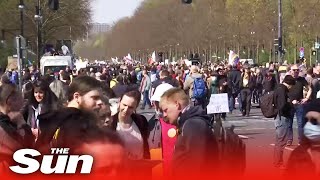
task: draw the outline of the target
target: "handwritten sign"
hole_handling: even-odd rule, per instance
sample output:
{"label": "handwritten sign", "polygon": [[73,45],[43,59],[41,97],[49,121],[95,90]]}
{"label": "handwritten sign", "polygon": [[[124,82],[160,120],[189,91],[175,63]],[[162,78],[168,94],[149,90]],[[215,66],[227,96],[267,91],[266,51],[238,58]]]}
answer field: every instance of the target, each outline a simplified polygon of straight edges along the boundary
{"label": "handwritten sign", "polygon": [[228,94],[226,93],[222,93],[224,94],[211,94],[211,95],[210,101],[207,107],[207,114],[224,113],[229,112]]}

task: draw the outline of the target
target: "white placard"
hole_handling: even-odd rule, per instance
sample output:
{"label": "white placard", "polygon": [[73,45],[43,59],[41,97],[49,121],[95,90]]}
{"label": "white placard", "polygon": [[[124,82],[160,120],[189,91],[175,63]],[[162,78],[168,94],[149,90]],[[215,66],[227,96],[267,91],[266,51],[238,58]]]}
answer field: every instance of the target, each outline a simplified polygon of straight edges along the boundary
{"label": "white placard", "polygon": [[211,95],[210,101],[207,107],[207,114],[224,113],[229,112],[228,94],[226,93],[222,93],[224,94],[211,94]]}

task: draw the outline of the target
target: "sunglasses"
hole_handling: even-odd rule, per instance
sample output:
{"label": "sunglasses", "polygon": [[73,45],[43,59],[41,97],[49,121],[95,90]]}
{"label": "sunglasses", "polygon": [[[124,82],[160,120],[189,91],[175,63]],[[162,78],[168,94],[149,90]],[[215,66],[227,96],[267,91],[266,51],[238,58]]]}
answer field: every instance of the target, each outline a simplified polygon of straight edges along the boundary
{"label": "sunglasses", "polygon": [[298,72],[299,72],[299,69],[294,69],[291,71]]}

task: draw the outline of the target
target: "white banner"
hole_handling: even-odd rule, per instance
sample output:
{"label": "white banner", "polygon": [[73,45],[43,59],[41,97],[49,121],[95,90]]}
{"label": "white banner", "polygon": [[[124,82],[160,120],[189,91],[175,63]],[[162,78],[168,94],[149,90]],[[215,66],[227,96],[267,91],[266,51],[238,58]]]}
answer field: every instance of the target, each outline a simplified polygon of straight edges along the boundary
{"label": "white banner", "polygon": [[224,113],[229,112],[228,94],[226,93],[222,93],[224,94],[211,94],[211,95],[210,101],[207,107],[207,114]]}

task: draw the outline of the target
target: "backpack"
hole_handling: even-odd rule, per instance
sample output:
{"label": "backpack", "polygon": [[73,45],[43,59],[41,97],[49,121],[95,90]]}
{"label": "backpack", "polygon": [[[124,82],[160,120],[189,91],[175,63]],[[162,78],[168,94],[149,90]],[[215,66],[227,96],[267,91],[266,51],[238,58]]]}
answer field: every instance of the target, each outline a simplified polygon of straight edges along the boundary
{"label": "backpack", "polygon": [[200,99],[205,97],[207,93],[207,89],[205,81],[201,77],[199,78],[194,78],[193,89],[193,95],[192,97],[196,99]]}
{"label": "backpack", "polygon": [[278,111],[275,105],[274,100],[274,92],[272,91],[270,92],[268,92],[261,96],[260,105],[261,110],[263,115],[267,118],[275,118],[277,116],[278,112]]}
{"label": "backpack", "polygon": [[232,172],[232,176],[238,176],[242,175],[245,171],[246,165],[246,146],[242,139],[234,132],[234,128],[235,128],[232,124],[232,126],[227,128],[222,125],[221,119],[217,120],[219,121],[215,121],[212,126],[211,126],[218,144],[219,152],[219,159],[221,170],[221,172],[225,172],[229,171]]}

